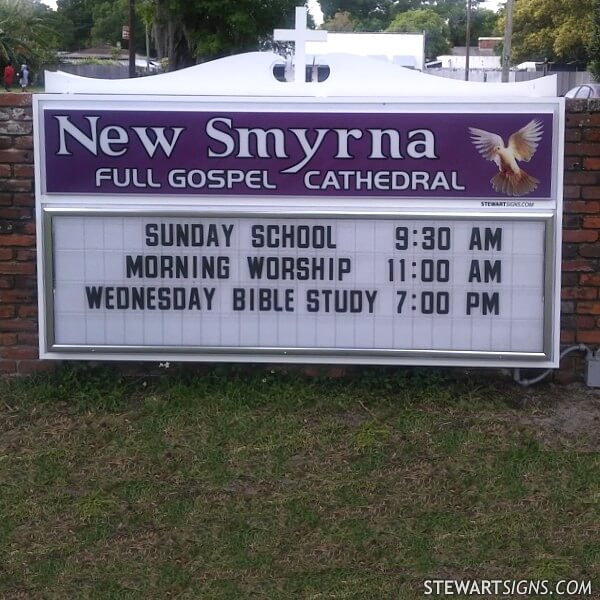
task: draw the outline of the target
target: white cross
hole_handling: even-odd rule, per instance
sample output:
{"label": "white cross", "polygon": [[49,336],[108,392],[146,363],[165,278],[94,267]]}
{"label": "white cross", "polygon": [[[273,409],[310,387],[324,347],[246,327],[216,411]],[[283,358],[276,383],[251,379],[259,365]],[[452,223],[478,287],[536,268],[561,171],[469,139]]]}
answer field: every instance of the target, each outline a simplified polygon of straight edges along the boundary
{"label": "white cross", "polygon": [[306,41],[327,41],[327,32],[307,29],[307,7],[296,7],[295,12],[295,29],[274,29],[274,41],[290,41],[295,43],[295,49],[292,61],[294,69],[294,81],[305,82],[306,58]]}

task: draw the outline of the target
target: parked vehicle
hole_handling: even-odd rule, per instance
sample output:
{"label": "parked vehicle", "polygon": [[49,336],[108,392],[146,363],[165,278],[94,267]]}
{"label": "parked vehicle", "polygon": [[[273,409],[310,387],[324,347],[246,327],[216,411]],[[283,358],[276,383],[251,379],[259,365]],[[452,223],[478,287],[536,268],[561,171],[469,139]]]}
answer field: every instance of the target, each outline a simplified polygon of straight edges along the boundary
{"label": "parked vehicle", "polygon": [[566,98],[579,99],[600,98],[600,83],[588,83],[579,85],[569,90],[565,95]]}

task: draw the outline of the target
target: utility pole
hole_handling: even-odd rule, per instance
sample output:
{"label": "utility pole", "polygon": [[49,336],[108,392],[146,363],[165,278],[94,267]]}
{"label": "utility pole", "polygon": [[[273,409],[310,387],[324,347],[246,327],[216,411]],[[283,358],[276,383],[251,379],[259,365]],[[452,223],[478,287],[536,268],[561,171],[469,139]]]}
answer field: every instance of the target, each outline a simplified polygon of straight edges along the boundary
{"label": "utility pole", "polygon": [[512,49],[513,12],[513,6],[514,0],[507,0],[505,10],[505,27],[503,47],[502,74],[502,82],[508,82]]}
{"label": "utility pole", "polygon": [[135,0],[129,0],[129,13],[128,17],[129,23],[129,78],[135,78],[136,74],[135,53]]}
{"label": "utility pole", "polygon": [[470,59],[470,47],[471,25],[471,0],[467,0],[466,26],[466,41],[465,70],[465,81],[469,81]]}

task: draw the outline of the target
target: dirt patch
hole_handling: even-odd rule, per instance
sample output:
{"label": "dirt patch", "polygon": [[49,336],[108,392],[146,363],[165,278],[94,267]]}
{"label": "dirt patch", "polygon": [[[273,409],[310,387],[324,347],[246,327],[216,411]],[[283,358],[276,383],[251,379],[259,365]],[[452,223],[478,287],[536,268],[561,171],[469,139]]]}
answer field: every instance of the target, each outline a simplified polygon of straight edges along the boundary
{"label": "dirt patch", "polygon": [[582,451],[593,452],[600,452],[600,389],[591,389],[579,384],[557,386],[549,385],[538,388],[528,388],[519,393],[519,400],[522,410],[517,412],[517,421],[531,428],[540,442],[546,445],[565,444]]}

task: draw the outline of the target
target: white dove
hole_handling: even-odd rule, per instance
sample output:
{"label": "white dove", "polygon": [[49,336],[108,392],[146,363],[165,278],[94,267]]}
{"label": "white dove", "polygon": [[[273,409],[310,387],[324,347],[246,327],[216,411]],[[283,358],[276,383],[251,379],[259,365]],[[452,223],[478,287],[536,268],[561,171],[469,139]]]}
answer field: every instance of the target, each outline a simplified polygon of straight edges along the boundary
{"label": "white dove", "polygon": [[506,148],[500,135],[475,128],[469,128],[472,142],[483,157],[495,163],[500,171],[490,181],[494,190],[512,196],[521,196],[529,193],[537,188],[539,180],[531,176],[518,166],[517,161],[529,162],[534,154],[542,137],[542,122],[533,120],[522,128],[511,135]]}

